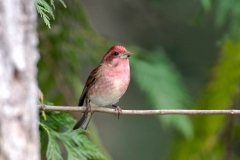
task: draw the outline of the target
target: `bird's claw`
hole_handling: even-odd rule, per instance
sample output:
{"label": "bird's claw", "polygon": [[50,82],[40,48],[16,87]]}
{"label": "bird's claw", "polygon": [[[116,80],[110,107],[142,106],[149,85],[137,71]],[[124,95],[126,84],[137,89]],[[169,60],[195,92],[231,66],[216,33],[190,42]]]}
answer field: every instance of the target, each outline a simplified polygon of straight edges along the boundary
{"label": "bird's claw", "polygon": [[88,112],[91,112],[91,106],[88,104],[87,104],[85,113],[87,116]]}
{"label": "bird's claw", "polygon": [[115,112],[117,112],[118,118],[118,120],[121,113],[122,113],[122,109],[118,106],[115,106]]}

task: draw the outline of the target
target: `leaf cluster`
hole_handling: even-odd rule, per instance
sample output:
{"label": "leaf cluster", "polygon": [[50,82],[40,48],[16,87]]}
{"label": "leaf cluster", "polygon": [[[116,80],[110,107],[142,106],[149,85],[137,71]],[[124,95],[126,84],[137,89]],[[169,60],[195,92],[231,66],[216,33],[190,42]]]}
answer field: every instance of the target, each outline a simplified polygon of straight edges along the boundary
{"label": "leaf cluster", "polygon": [[[53,9],[55,9],[54,0],[50,0],[50,4],[47,3],[46,0],[35,0],[35,4],[37,11],[43,19],[46,25],[50,28],[51,28],[50,22],[50,18],[49,15],[51,16],[54,21],[55,17],[53,13]],[[59,0],[62,4],[65,8],[66,6],[63,0]]]}
{"label": "leaf cluster", "polygon": [[[41,142],[42,147],[41,148],[46,151],[46,158],[49,160],[63,160],[65,156],[61,153],[64,153],[64,149],[66,150],[67,154],[67,159],[70,160],[80,159],[87,160],[93,159],[96,160],[102,160],[106,159],[101,153],[97,147],[92,144],[87,138],[84,131],[82,130],[74,130],[70,129],[75,122],[75,121],[70,114],[66,113],[54,112],[47,112],[46,115],[47,119],[45,120],[42,119],[40,123],[41,138],[42,144]],[[48,139],[48,143],[44,143],[44,142],[46,138]]]}

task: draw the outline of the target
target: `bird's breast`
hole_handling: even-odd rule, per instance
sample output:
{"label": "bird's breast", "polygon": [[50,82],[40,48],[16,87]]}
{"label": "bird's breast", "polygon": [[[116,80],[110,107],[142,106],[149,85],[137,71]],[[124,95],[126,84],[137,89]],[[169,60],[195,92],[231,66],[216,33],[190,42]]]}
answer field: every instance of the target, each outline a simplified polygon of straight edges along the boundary
{"label": "bird's breast", "polygon": [[111,105],[117,103],[118,101],[126,91],[130,81],[130,70],[128,60],[127,60],[125,64],[123,62],[120,66],[120,64],[116,67],[104,67],[101,71],[95,82],[90,88],[88,92],[88,96],[91,102],[92,103],[96,105],[102,106]]}

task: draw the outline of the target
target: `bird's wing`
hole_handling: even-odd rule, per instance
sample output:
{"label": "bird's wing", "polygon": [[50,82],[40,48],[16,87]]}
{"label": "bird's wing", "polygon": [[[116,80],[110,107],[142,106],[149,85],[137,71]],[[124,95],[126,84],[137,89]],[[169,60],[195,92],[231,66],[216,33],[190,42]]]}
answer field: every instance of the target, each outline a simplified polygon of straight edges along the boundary
{"label": "bird's wing", "polygon": [[84,88],[80,97],[79,101],[78,106],[82,106],[84,102],[86,96],[89,89],[95,81],[99,73],[100,69],[102,65],[101,64],[93,70],[87,80]]}

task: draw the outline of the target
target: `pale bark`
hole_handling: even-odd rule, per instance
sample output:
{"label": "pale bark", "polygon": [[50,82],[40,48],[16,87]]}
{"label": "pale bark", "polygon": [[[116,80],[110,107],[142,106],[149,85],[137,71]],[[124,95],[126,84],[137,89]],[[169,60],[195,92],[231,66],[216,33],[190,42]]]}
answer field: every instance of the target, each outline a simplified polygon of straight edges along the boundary
{"label": "pale bark", "polygon": [[37,46],[36,21],[36,17],[35,0],[0,0],[0,160],[36,160],[40,159],[39,146],[38,121],[38,109],[36,105],[37,99],[37,87],[36,76],[37,70],[36,66],[38,58]]}

